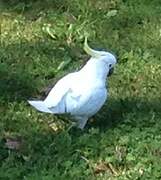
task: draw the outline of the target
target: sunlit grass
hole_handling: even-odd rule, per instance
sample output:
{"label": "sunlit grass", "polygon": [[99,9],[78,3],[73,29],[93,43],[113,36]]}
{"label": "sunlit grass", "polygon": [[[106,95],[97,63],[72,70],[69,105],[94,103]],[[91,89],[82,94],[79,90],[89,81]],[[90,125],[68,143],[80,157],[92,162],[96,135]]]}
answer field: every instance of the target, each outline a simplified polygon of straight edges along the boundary
{"label": "sunlit grass", "polygon": [[[161,143],[161,69],[160,60],[161,54],[161,27],[160,23],[161,13],[160,0],[150,1],[129,1],[114,0],[110,1],[101,0],[97,1],[89,0],[81,1],[75,0],[51,1],[53,0],[41,1],[11,0],[0,2],[0,19],[1,31],[0,38],[1,42],[0,47],[0,166],[0,178],[5,180],[12,179],[42,180],[67,179],[161,179],[161,173],[160,151]],[[85,35],[89,35],[89,42],[92,47],[100,49],[107,49],[115,53],[118,58],[118,63],[114,73],[108,82],[109,98],[103,108],[88,124],[83,132],[77,129],[68,130],[70,123],[68,116],[54,116],[46,114],[41,114],[27,104],[27,99],[40,96],[45,87],[55,82],[65,74],[80,69],[87,59],[82,47]],[[54,37],[53,39],[46,32],[46,27],[50,27]],[[63,61],[66,65],[58,68]]]}

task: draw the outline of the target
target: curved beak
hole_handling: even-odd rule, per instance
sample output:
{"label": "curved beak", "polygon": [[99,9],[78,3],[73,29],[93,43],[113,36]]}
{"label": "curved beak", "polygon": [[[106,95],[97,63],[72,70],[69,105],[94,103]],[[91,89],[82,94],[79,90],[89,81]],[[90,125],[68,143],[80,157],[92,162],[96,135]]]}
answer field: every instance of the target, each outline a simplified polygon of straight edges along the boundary
{"label": "curved beak", "polygon": [[97,58],[98,58],[102,55],[100,51],[92,50],[94,49],[90,48],[87,42],[87,37],[85,37],[84,48],[85,52],[91,56]]}
{"label": "curved beak", "polygon": [[112,75],[114,71],[114,68],[112,68],[109,70],[108,77]]}

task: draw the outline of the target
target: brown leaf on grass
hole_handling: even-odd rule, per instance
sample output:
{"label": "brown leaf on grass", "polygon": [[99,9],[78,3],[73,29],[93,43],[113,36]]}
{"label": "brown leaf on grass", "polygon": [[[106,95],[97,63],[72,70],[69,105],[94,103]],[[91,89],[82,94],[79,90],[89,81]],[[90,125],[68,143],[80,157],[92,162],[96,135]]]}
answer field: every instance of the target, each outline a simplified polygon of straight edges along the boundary
{"label": "brown leaf on grass", "polygon": [[115,177],[116,175],[117,177],[118,173],[115,169],[111,163],[99,162],[101,163],[97,163],[94,169],[94,173],[96,174],[108,172],[114,175]]}
{"label": "brown leaf on grass", "polygon": [[52,122],[48,122],[48,125],[52,131],[57,132],[58,132],[64,129],[64,125],[62,121],[58,122],[57,120],[57,122],[51,121]]}
{"label": "brown leaf on grass", "polygon": [[6,138],[6,141],[5,146],[9,149],[15,150],[19,150],[21,148],[22,142],[20,139],[16,138]]}
{"label": "brown leaf on grass", "polygon": [[50,123],[49,126],[52,130],[56,132],[57,131],[59,130],[59,126],[55,123],[53,122],[54,123]]}
{"label": "brown leaf on grass", "polygon": [[108,171],[109,171],[109,169],[107,165],[108,164],[103,163],[105,162],[101,162],[97,164],[96,165],[94,169],[94,173],[97,174],[102,173]]}

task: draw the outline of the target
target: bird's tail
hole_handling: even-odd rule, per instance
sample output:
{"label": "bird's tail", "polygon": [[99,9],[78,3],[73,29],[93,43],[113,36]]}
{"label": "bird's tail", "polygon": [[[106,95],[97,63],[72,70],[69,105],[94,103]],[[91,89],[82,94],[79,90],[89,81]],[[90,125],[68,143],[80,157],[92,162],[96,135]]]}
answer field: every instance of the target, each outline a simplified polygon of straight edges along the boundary
{"label": "bird's tail", "polygon": [[41,112],[52,113],[52,110],[51,112],[49,108],[48,110],[48,106],[47,108],[44,102],[45,101],[39,101],[41,100],[35,101],[30,100],[32,101],[30,101],[29,99],[28,103],[32,106],[36,108],[37,110]]}

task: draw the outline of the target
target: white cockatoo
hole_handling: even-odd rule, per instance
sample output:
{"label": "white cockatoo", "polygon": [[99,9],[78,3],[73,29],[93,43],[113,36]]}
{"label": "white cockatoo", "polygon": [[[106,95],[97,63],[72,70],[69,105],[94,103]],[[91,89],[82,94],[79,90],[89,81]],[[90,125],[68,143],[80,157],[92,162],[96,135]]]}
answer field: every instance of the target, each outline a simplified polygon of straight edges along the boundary
{"label": "white cockatoo", "polygon": [[106,87],[106,79],[111,73],[116,63],[116,59],[114,55],[108,52],[102,51],[97,51],[90,48],[87,43],[87,37],[84,44],[84,49],[88,55],[92,56],[87,63],[86,63],[82,69],[76,72],[68,74],[58,81],[54,87],[51,90],[47,96],[44,101],[38,100],[31,100],[27,102],[41,112],[56,114],[63,114],[68,113],[72,115],[76,121],[79,128],[83,129],[86,124],[88,119],[92,116],[98,112],[105,102],[108,94]]}

